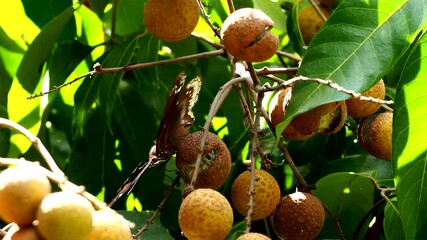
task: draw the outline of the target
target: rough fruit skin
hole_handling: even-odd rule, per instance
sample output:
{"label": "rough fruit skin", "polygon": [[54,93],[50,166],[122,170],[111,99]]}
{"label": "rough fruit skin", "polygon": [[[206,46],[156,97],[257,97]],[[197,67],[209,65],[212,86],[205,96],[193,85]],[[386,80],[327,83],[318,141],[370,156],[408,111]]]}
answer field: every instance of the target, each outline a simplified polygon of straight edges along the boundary
{"label": "rough fruit skin", "polygon": [[277,92],[274,96],[271,102],[270,109],[270,117],[271,123],[275,126],[279,124],[284,118],[284,108],[285,102],[289,101],[291,97],[291,87],[288,87]]}
{"label": "rough fruit skin", "polygon": [[101,211],[96,211],[92,213],[93,227],[91,232],[86,240],[127,240],[131,239],[131,232],[127,223],[125,219],[121,216],[111,210],[110,211],[106,210],[99,210]]}
{"label": "rough fruit skin", "polygon": [[85,240],[89,234],[92,228],[92,213],[94,210],[92,205],[87,199],[76,193],[70,192],[56,192],[50,194],[44,198],[37,212],[37,217],[38,223],[37,228],[41,235],[47,240]]}
{"label": "rough fruit skin", "polygon": [[282,239],[297,240],[310,240],[315,238],[320,232],[323,226],[325,218],[325,215],[323,207],[320,201],[314,196],[308,193],[297,192],[292,194],[282,197],[277,209],[274,214],[274,220],[273,224],[276,232]]}
{"label": "rough fruit skin", "polygon": [[184,39],[191,35],[191,33],[196,27],[199,17],[199,8],[196,0],[148,0],[144,9],[144,20],[148,30],[156,37],[162,41],[171,42],[176,42]]}
{"label": "rough fruit skin", "polygon": [[[370,101],[361,100],[358,98],[352,98],[345,101],[346,102],[348,115],[357,118],[364,118],[372,115],[378,111],[381,106],[381,104]],[[383,100],[385,97],[385,85],[383,80],[381,79],[379,82],[366,91],[367,92],[362,93],[362,96],[369,97],[369,96],[375,98]]]}
{"label": "rough fruit skin", "polygon": [[[282,133],[285,138],[292,140],[303,140],[307,139],[315,134],[320,122],[321,116],[308,112],[297,116],[291,121]],[[270,107],[272,110],[270,113],[270,118],[273,125],[276,126],[284,119],[284,115],[286,104],[291,96],[290,88],[286,88],[281,90],[275,95],[273,99]]]}
{"label": "rough fruit skin", "polygon": [[[313,7],[312,5],[305,7],[298,13],[298,21],[301,33],[305,44],[308,45],[311,41],[320,28],[323,26],[324,22]],[[327,17],[330,15],[330,11],[327,9],[320,6],[320,8],[323,14]]]}
{"label": "rough fruit skin", "polygon": [[15,225],[15,227],[12,227],[7,233],[2,240],[43,240],[41,236],[38,233],[35,227],[31,226],[25,227],[19,227]]}
{"label": "rough fruit skin", "polygon": [[186,238],[190,240],[200,239],[207,240],[218,240],[225,239],[231,230],[233,223],[233,212],[230,204],[225,197],[215,190],[200,188],[202,189],[197,189],[190,193],[183,201],[179,210],[179,217],[178,219],[181,230]]}
{"label": "rough fruit skin", "polygon": [[[251,220],[258,220],[263,219],[271,215],[275,210],[280,201],[280,188],[277,182],[273,176],[266,171],[257,169],[255,172],[256,180],[255,178],[254,188],[253,203],[254,201],[253,209],[253,213],[251,216]],[[242,215],[246,217],[248,209],[249,197],[248,192],[249,192],[251,172],[249,171],[245,171],[236,178],[232,186],[231,191],[231,197],[234,208]]]}
{"label": "rough fruit skin", "polygon": [[393,118],[393,114],[390,112],[384,112],[377,115],[370,116],[370,117],[363,120],[359,125],[357,135],[358,141],[362,148],[370,154],[378,158],[386,160],[392,160],[392,140]]}
{"label": "rough fruit skin", "polygon": [[271,240],[270,238],[262,234],[258,233],[248,233],[244,234],[238,237],[236,240]]}
{"label": "rough fruit skin", "polygon": [[20,226],[29,225],[32,223],[36,216],[37,209],[43,198],[51,192],[51,186],[49,181],[45,175],[30,166],[19,165],[7,169],[0,173],[0,217],[7,222],[14,222]]}
{"label": "rough fruit skin", "polygon": [[[231,155],[225,143],[215,134],[208,132],[206,140],[199,172],[195,186],[197,188],[210,188],[215,189],[221,186],[227,179],[231,169]],[[193,175],[195,162],[197,158],[200,141],[204,131],[199,131],[189,135],[183,139],[177,149],[176,156],[176,163],[181,175],[187,184],[190,183]]]}
{"label": "rough fruit skin", "polygon": [[308,113],[313,115],[322,116],[327,114],[335,110],[340,104],[340,103],[338,100],[337,102],[333,102],[324,104],[317,107],[309,111],[308,112]]}
{"label": "rough fruit skin", "polygon": [[221,34],[222,42],[226,50],[238,60],[241,60],[251,62],[259,62],[267,60],[274,55],[278,47],[279,41],[279,37],[268,31],[274,26],[273,20],[260,10],[249,8],[242,8],[232,13],[226,20],[225,20],[221,30]]}

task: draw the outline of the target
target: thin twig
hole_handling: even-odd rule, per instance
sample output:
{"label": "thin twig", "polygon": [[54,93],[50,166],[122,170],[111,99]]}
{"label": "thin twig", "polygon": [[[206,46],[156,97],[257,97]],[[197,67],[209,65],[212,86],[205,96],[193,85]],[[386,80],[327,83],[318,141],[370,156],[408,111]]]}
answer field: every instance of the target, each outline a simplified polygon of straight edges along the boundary
{"label": "thin twig", "polygon": [[287,87],[295,83],[296,82],[306,81],[310,82],[314,82],[325,85],[339,92],[341,92],[349,95],[354,98],[358,98],[361,100],[365,101],[369,101],[381,104],[394,104],[394,100],[384,100],[368,96],[368,97],[364,96],[360,93],[358,93],[352,90],[349,90],[330,80],[326,80],[317,78],[311,78],[302,76],[298,76],[285,81],[284,80],[281,84],[274,86],[272,86],[266,85],[262,87],[259,86],[254,90],[259,91],[265,91],[263,92],[274,91],[279,90]]}
{"label": "thin twig", "polygon": [[227,3],[229,10],[230,13],[233,13],[235,10],[234,4],[232,0],[227,0]]}
{"label": "thin twig", "polygon": [[256,70],[256,74],[259,76],[263,75],[276,74],[280,74],[295,75],[297,72],[299,68],[298,67],[286,68],[270,68],[266,66],[261,69]]}
{"label": "thin twig", "polygon": [[315,0],[309,0],[310,3],[316,11],[318,15],[319,15],[323,22],[326,22],[327,21],[327,17],[324,15],[319,6],[316,2]]}
{"label": "thin twig", "polygon": [[42,143],[40,139],[34,135],[28,130],[19,124],[4,118],[0,118],[0,127],[3,128],[5,127],[13,130],[20,133],[26,137],[28,139],[41,155],[46,162],[53,173],[59,177],[65,178],[65,174],[62,171],[57,165],[51,155]]}
{"label": "thin twig", "polygon": [[220,40],[221,38],[220,33],[219,33],[217,28],[214,26],[210,20],[210,19],[204,7],[202,2],[200,1],[202,0],[197,0],[197,1],[199,5],[199,7],[203,16],[204,16],[205,20],[210,27],[213,31],[215,36],[217,36]]}
{"label": "thin twig", "polygon": [[[365,214],[360,221],[357,227],[352,239],[355,240],[359,239],[359,235],[361,231],[363,226],[372,213],[376,210],[385,202],[386,202],[385,198],[381,198],[380,200],[376,202],[372,208],[367,212]],[[396,195],[394,194],[392,195],[388,196],[390,197],[395,197]]]}
{"label": "thin twig", "polygon": [[64,87],[73,83],[83,78],[87,77],[91,77],[97,74],[105,74],[121,72],[129,71],[147,68],[169,64],[178,63],[191,60],[223,55],[225,52],[222,48],[217,50],[201,53],[180,57],[173,59],[161,60],[154,62],[143,63],[110,68],[103,68],[100,63],[96,63],[93,70],[87,73],[59,86],[56,86],[52,89],[46,92],[42,92],[38,94],[32,95],[26,99],[31,99],[49,94],[57,91]]}
{"label": "thin twig", "polygon": [[339,222],[339,219],[336,218],[332,211],[333,210],[330,210],[328,206],[326,206],[322,201],[322,205],[325,210],[331,218],[332,219],[339,234],[341,240],[343,240],[345,239],[343,234],[342,229]]}
{"label": "thin twig", "polygon": [[4,158],[0,158],[0,165],[27,165],[34,169],[34,170],[39,172],[43,174],[47,177],[52,181],[58,184],[59,187],[64,191],[69,191],[77,193],[81,195],[87,199],[98,209],[107,209],[106,203],[99,201],[96,197],[89,193],[84,190],[84,187],[75,184],[67,180],[66,176],[48,170],[37,163],[29,161],[22,159]]}
{"label": "thin twig", "polygon": [[251,218],[253,211],[254,205],[253,196],[255,193],[255,185],[256,177],[255,173],[256,169],[256,157],[255,159],[256,154],[254,154],[258,151],[259,141],[258,136],[258,132],[260,125],[260,117],[262,105],[263,93],[259,93],[256,105],[256,108],[255,121],[251,128],[251,133],[252,137],[251,146],[252,157],[251,162],[251,173],[249,190],[248,195],[249,193],[249,201],[248,203],[249,207],[247,212],[246,221],[246,228],[245,232],[249,234],[251,227]]}
{"label": "thin twig", "polygon": [[200,141],[199,148],[199,152],[197,156],[197,159],[195,163],[194,173],[190,182],[189,189],[194,188],[194,184],[196,183],[198,174],[200,170],[200,166],[202,158],[202,155],[205,144],[206,138],[214,116],[215,116],[223,102],[230,92],[234,85],[240,83],[244,81],[249,81],[248,77],[238,77],[240,78],[235,78],[231,80],[222,86],[217,93],[212,103],[209,111],[208,116],[203,128],[203,134]]}
{"label": "thin twig", "polygon": [[283,56],[292,60],[297,61],[295,62],[300,62],[302,59],[300,57],[296,56],[293,54],[285,52],[286,51],[277,50],[276,53],[278,55]]}
{"label": "thin twig", "polygon": [[153,214],[152,215],[146,222],[142,228],[138,230],[138,231],[134,236],[133,234],[132,239],[138,239],[138,238],[143,232],[147,230],[149,225],[151,225],[154,221],[156,217],[163,208],[172,192],[173,192],[174,188],[178,185],[180,180],[180,176],[178,174],[165,193],[164,197]]}
{"label": "thin twig", "polygon": [[220,49],[225,47],[221,44],[217,43],[212,40],[201,35],[193,32],[191,35],[198,39],[207,43],[217,49]]}

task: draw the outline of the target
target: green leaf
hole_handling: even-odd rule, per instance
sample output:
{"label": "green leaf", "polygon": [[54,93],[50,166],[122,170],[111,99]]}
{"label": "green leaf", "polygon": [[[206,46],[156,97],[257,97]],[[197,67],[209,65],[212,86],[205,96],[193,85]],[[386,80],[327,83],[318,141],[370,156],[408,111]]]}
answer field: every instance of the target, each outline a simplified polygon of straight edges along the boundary
{"label": "green leaf", "polygon": [[425,132],[425,122],[427,118],[427,112],[424,110],[427,105],[427,86],[426,82],[427,72],[427,34],[424,34],[413,49],[405,66],[397,88],[394,110],[393,127],[393,162],[396,168],[395,181],[397,185],[398,207],[402,221],[406,239],[423,239],[427,233],[427,161],[427,148],[426,144],[427,138]]}
{"label": "green leaf", "polygon": [[[331,80],[343,87],[358,92],[363,92],[383,77],[410,45],[423,23],[424,11],[423,2],[419,0],[403,1],[385,0],[377,1],[345,1],[338,6],[310,44],[304,57],[297,75]],[[322,104],[346,99],[351,97],[330,87],[311,82],[297,82],[294,86],[292,99],[286,113],[285,121],[278,128],[276,132],[280,133],[293,117]]]}
{"label": "green leaf", "polygon": [[254,0],[255,9],[256,8],[262,11],[270,17],[274,22],[274,27],[284,32],[288,31],[287,30],[286,25],[286,15],[281,11],[280,4],[278,1],[265,0]]}
{"label": "green leaf", "polygon": [[[76,135],[82,135],[84,126],[90,115],[91,110],[96,102],[100,108],[102,113],[107,122],[107,126],[111,127],[111,116],[117,96],[117,94],[119,83],[125,73],[126,72],[116,72],[118,73],[98,74],[92,79],[90,78],[86,78],[75,95],[75,113],[76,119],[74,123],[75,131]],[[106,53],[101,57],[102,59],[101,64],[103,68],[116,67],[124,66],[128,65],[133,55],[138,42],[136,38],[121,44],[113,46],[111,50]]]}
{"label": "green leaf", "polygon": [[390,202],[394,205],[392,207],[388,202],[384,210],[384,216],[385,214],[384,223],[384,232],[387,240],[396,240],[405,239],[402,222],[400,218],[399,214],[397,210],[397,204],[394,197],[394,199]]}
{"label": "green leaf", "polygon": [[68,7],[72,5],[73,0],[63,0],[59,1],[55,0],[41,0],[37,1],[27,0],[21,0],[24,7],[26,15],[41,29],[47,24],[56,16],[60,13],[67,9]]}
{"label": "green leaf", "polygon": [[105,9],[107,5],[110,1],[108,0],[88,0],[90,7],[99,17],[101,19],[103,18],[104,12]]}
{"label": "green leaf", "polygon": [[[129,0],[125,1],[116,1],[117,5],[116,14],[116,28],[115,30],[117,35],[122,36],[126,36],[130,34],[138,32],[142,32],[145,28],[143,17],[143,13],[144,9],[145,1],[137,0]],[[108,28],[112,29],[112,16],[113,12],[111,7],[110,11],[106,12],[103,19],[107,24]]]}
{"label": "green leaf", "polygon": [[[316,189],[314,193],[333,213],[335,217],[340,221],[343,234],[345,239],[352,239],[354,233],[359,223],[363,217],[373,206],[373,198],[374,188],[370,179],[365,175],[343,172],[331,174],[323,178],[316,183]],[[327,239],[338,238],[339,236],[334,223],[326,212],[326,216],[325,223],[321,233],[318,237],[320,239],[329,238]],[[363,228],[360,236],[363,236],[367,229],[367,222]]]}
{"label": "green leaf", "polygon": [[10,51],[23,54],[25,53],[25,50],[15,41],[10,38],[1,26],[0,28],[0,45]]}
{"label": "green leaf", "polygon": [[[138,239],[151,240],[156,240],[160,239],[165,240],[173,240],[174,238],[169,234],[167,229],[163,227],[160,221],[158,216],[151,225],[150,225],[148,230],[141,235]],[[134,210],[133,212],[129,211],[117,211],[122,215],[128,220],[134,223],[135,223],[135,228],[132,229],[132,233],[135,234],[146,222],[151,216],[153,213],[153,211],[135,212]]]}
{"label": "green leaf", "polygon": [[[51,89],[53,86],[57,86],[63,83],[67,78],[74,70],[80,62],[90,54],[93,48],[76,41],[66,41],[56,44],[55,48],[54,48],[48,64],[50,78],[51,82],[50,81]],[[64,61],[65,58],[68,61]]]}
{"label": "green leaf", "polygon": [[38,83],[41,76],[41,70],[43,65],[48,58],[52,50],[57,39],[64,28],[73,15],[74,9],[73,7],[69,7],[60,14],[53,19],[43,28],[38,36],[37,36],[29,47],[23,58],[19,67],[16,75],[19,81],[27,92],[33,93]]}

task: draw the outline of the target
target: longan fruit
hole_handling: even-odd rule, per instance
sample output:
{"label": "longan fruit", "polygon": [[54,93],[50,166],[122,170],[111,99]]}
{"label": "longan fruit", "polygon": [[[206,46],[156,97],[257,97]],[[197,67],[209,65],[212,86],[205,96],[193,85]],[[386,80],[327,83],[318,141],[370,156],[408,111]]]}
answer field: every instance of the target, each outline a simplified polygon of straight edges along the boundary
{"label": "longan fruit", "polygon": [[181,230],[186,238],[190,240],[196,239],[213,240],[221,240],[226,238],[231,230],[233,225],[233,212],[230,204],[225,197],[213,189],[201,188],[195,190],[186,196],[181,205],[179,211],[179,217],[178,219]]}
{"label": "longan fruit", "polygon": [[358,141],[362,148],[370,154],[378,158],[386,160],[392,160],[392,142],[393,120],[393,112],[384,112],[379,114],[371,116],[365,119],[359,124],[357,133],[357,137]]}
{"label": "longan fruit", "polygon": [[[214,133],[208,132],[204,147],[200,169],[195,186],[197,188],[210,188],[215,189],[221,186],[227,179],[231,169],[231,155],[225,143]],[[188,185],[191,181],[193,176],[195,164],[201,139],[203,135],[203,131],[199,131],[186,136],[180,143],[176,152],[176,167],[180,170],[180,174]]]}
{"label": "longan fruit", "polygon": [[295,193],[282,197],[277,209],[274,214],[273,221],[274,228],[276,232],[282,239],[299,240],[312,240],[318,235],[323,227],[325,216],[324,209],[320,201],[314,196],[308,193],[296,192]]}
{"label": "longan fruit", "polygon": [[33,167],[26,165],[18,165],[7,169],[0,173],[0,217],[7,222],[14,222],[20,226],[29,225],[33,222],[36,216],[37,209],[43,198],[51,192],[51,186],[49,181],[44,174]]}
{"label": "longan fruit", "polygon": [[195,28],[198,22],[199,16],[199,7],[196,0],[148,0],[144,9],[144,19],[148,30],[157,38],[163,41],[170,42],[176,42],[184,39],[191,35],[192,32]]}
{"label": "longan fruit", "polygon": [[[273,176],[266,171],[257,169],[255,172],[255,176],[253,200],[253,213],[251,216],[251,220],[259,220],[267,217],[271,215],[275,210],[280,200],[280,188],[277,182]],[[231,197],[233,205],[235,208],[241,215],[246,216],[248,211],[250,180],[251,176],[251,171],[245,171],[238,176],[235,180],[232,186],[231,191]]]}
{"label": "longan fruit", "polygon": [[94,209],[90,202],[82,196],[76,193],[63,191],[49,194],[44,198],[39,207],[37,213],[37,228],[42,237],[48,240],[85,240],[91,231],[92,229],[92,213]]}
{"label": "longan fruit", "polygon": [[249,8],[241,8],[232,13],[224,22],[220,33],[223,44],[226,50],[238,60],[241,60],[251,62],[259,62],[267,60],[274,55],[278,47],[279,41],[279,37],[268,31],[273,27],[274,23],[271,18],[261,11],[261,10]]}
{"label": "longan fruit", "polygon": [[[357,118],[364,118],[372,115],[378,111],[382,104],[370,101],[360,100],[360,98],[352,98],[345,101],[346,102],[348,115]],[[372,97],[378,99],[384,100],[385,96],[385,85],[382,79],[369,89],[361,95],[367,97]]]}

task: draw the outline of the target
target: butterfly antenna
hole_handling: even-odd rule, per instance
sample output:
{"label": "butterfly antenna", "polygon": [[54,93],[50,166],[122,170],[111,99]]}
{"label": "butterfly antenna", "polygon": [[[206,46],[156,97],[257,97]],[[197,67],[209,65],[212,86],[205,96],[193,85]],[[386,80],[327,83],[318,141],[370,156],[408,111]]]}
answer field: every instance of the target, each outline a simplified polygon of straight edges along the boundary
{"label": "butterfly antenna", "polygon": [[141,176],[146,170],[152,166],[153,166],[153,159],[150,158],[148,161],[144,162],[140,162],[139,164],[134,170],[128,178],[122,185],[117,192],[116,196],[113,199],[108,205],[110,207],[116,203],[125,193],[129,194],[132,190],[138,181]]}

